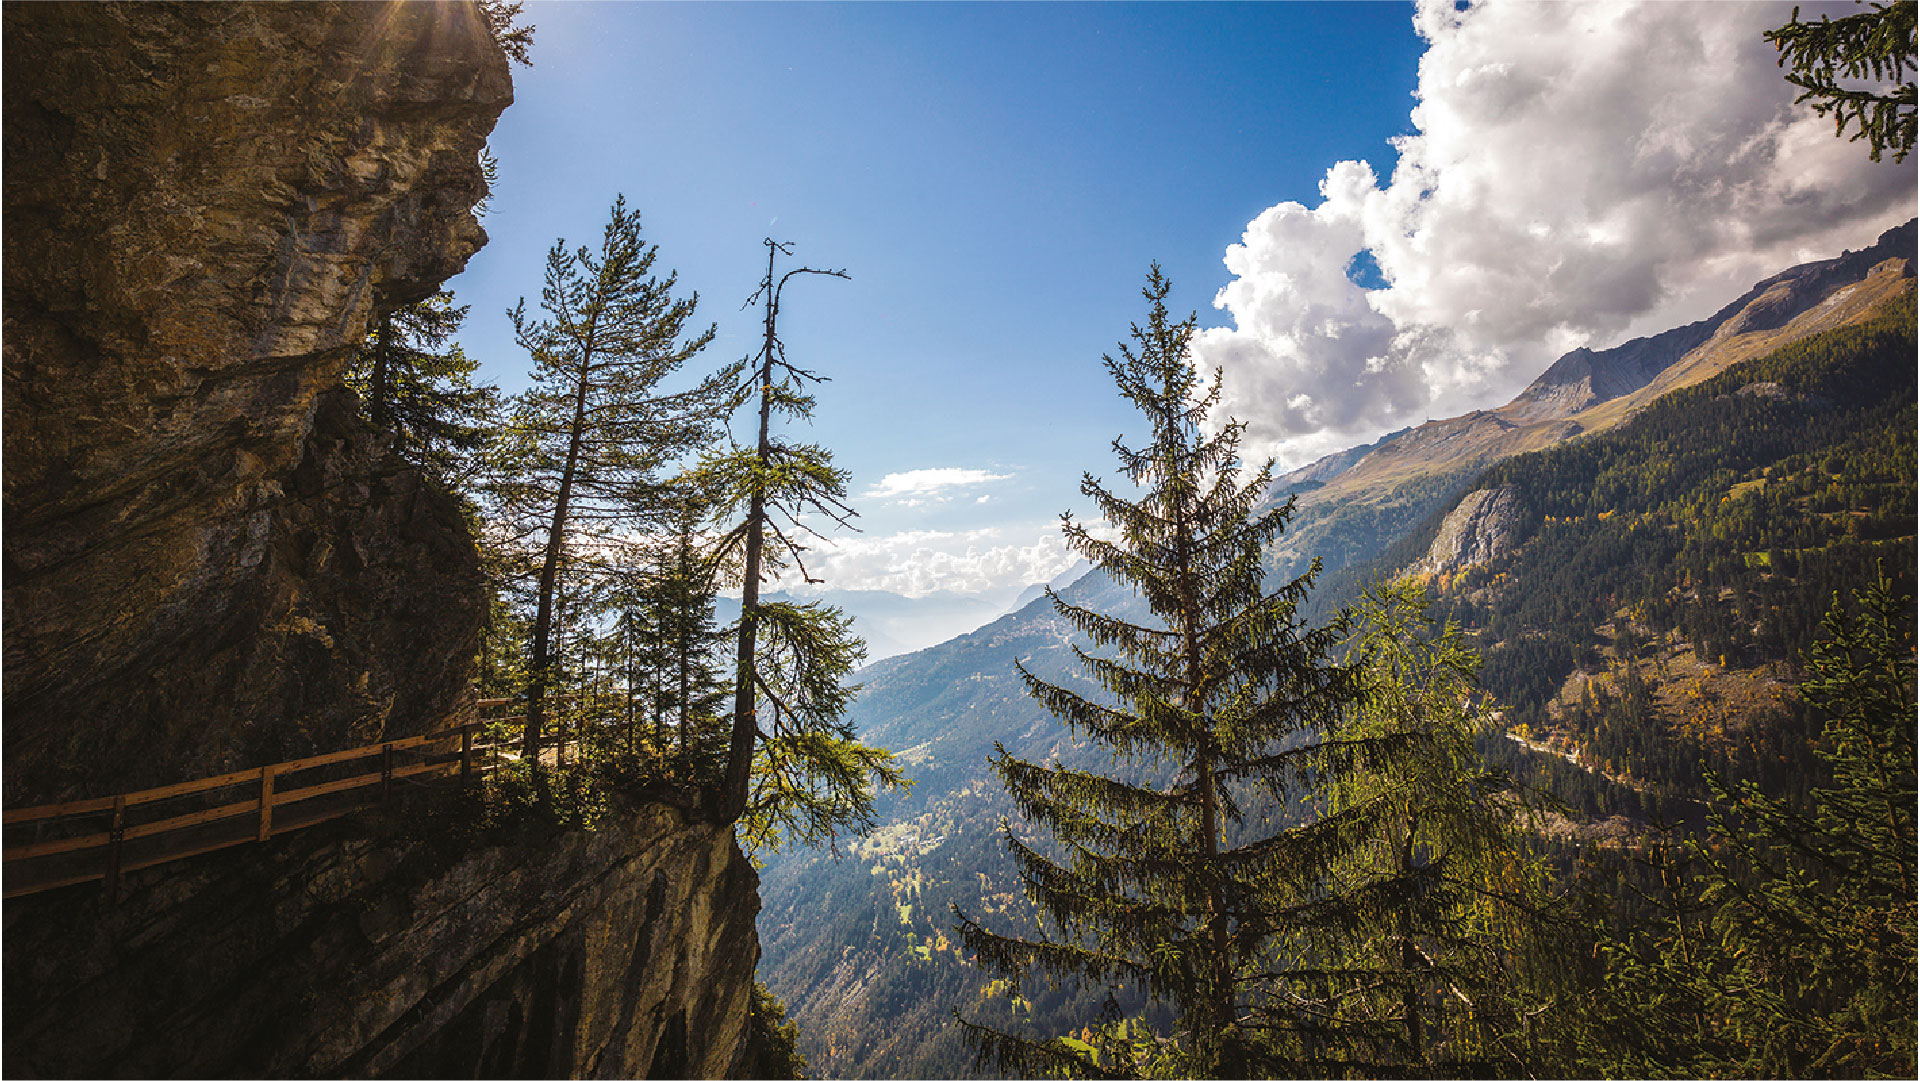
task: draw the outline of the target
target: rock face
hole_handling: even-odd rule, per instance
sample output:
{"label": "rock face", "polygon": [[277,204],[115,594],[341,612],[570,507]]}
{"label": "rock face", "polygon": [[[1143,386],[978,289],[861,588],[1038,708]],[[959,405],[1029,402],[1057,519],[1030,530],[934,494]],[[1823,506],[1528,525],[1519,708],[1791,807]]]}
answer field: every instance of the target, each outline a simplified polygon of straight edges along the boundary
{"label": "rock face", "polygon": [[[472,3],[6,5],[5,10],[5,796],[8,807],[131,790],[420,732],[444,718],[466,692],[485,595],[474,545],[455,499],[397,460],[363,424],[339,374],[374,314],[431,293],[486,240],[469,210],[485,190],[476,155],[511,94],[506,61]],[[94,885],[17,898],[5,905],[5,1071],[15,1076],[722,1076],[743,1044],[757,954],[757,878],[725,827],[652,803],[615,808],[597,829],[473,832],[479,806],[441,791],[410,805],[127,875],[115,905]]]}
{"label": "rock face", "polygon": [[1426,556],[1409,568],[1410,573],[1423,574],[1454,573],[1493,558],[1510,548],[1519,510],[1514,489],[1508,484],[1497,488],[1475,490],[1465,495],[1443,520]]}
{"label": "rock face", "polygon": [[512,93],[506,61],[473,4],[73,4],[10,4],[4,9],[5,172],[5,799],[9,807],[139,788],[417,731],[444,715],[466,684],[482,607],[477,557],[455,502],[394,461],[358,423],[338,377],[373,313],[427,295],[486,240],[469,210],[485,190],[476,155]]}
{"label": "rock face", "polygon": [[105,907],[96,888],[78,897],[56,892],[7,902],[4,1069],[9,1076],[356,1077],[726,1077],[743,1045],[758,950],[756,876],[725,826],[689,824],[670,807],[619,808],[595,831],[539,831],[510,843],[474,845],[419,830],[401,844],[381,820],[362,820],[137,874],[116,906]]}

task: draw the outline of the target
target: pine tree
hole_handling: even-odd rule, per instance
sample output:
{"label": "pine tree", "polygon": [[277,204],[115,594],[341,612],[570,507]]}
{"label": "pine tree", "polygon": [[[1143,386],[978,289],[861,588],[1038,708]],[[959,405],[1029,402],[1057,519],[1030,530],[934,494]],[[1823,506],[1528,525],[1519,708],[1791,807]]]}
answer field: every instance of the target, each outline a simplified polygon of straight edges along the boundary
{"label": "pine tree", "polygon": [[536,28],[531,24],[521,25],[520,20],[525,5],[523,0],[480,0],[479,9],[490,34],[512,63],[531,67],[530,52]]}
{"label": "pine tree", "polygon": [[830,605],[762,602],[760,588],[790,566],[811,583],[802,560],[805,540],[820,536],[805,520],[811,514],[844,526],[854,514],[846,502],[847,473],[835,466],[826,448],[779,439],[772,430],[774,417],[809,418],[814,400],[807,389],[822,378],[789,362],[776,325],[785,285],[800,274],[846,277],[845,271],[799,267],[776,277],[776,256],[791,253],[791,247],[768,239],[768,272],[748,304],[763,303],[763,340],[736,400],[758,404],[754,446],[708,457],[701,467],[701,482],[717,495],[719,517],[739,521],[722,539],[716,557],[741,575],[742,610],[736,632],[732,729],[717,810],[721,818],[740,822],[744,842],[763,848],[782,836],[811,845],[830,840],[843,828],[868,826],[876,791],[900,784],[901,772],[888,752],[861,744],[840,716],[858,689],[844,681],[864,656],[865,644],[851,634],[851,620]]}
{"label": "pine tree", "polygon": [[353,355],[345,381],[359,394],[366,417],[375,428],[391,435],[393,448],[403,459],[427,469],[451,487],[462,488],[497,422],[499,400],[497,388],[471,381],[479,363],[466,357],[458,344],[448,342],[465,320],[469,307],[453,305],[451,292],[443,290],[424,299],[386,312]]}
{"label": "pine tree", "polygon": [[787,1019],[785,1007],[763,984],[755,982],[743,1050],[734,1076],[769,1081],[796,1081],[807,1076],[807,1062],[797,1049],[798,1027]]}
{"label": "pine tree", "polygon": [[1826,717],[1817,753],[1831,768],[1831,780],[1797,801],[1766,794],[1750,781],[1733,786],[1710,774],[1706,837],[1683,842],[1661,837],[1641,858],[1660,873],[1653,916],[1601,945],[1608,966],[1598,990],[1573,1019],[1581,1073],[1746,1076],[1914,1076],[1916,1065],[1916,844],[1915,677],[1911,603],[1883,576],[1856,595],[1855,612],[1837,602],[1822,623],[1828,637],[1813,648],[1801,696]]}
{"label": "pine tree", "polygon": [[587,547],[603,552],[626,544],[635,532],[659,522],[665,511],[663,467],[706,440],[738,374],[732,367],[679,392],[663,392],[662,383],[711,342],[712,328],[682,339],[698,299],[673,297],[678,275],[653,276],[657,247],[643,242],[640,218],[620,196],[613,205],[599,248],[569,251],[563,239],[548,254],[541,319],[527,316],[524,300],[509,313],[519,342],[534,359],[533,386],[516,399],[495,494],[513,528],[513,541],[538,551],[523,754],[536,768],[555,655],[552,642],[555,588],[565,562]]}
{"label": "pine tree", "polygon": [[1695,847],[1714,879],[1705,899],[1720,906],[1713,927],[1728,951],[1732,976],[1725,984],[1743,991],[1727,1000],[1731,1042],[1752,1051],[1740,1068],[1776,1075],[1912,1076],[1916,1061],[1916,828],[1915,685],[1912,601],[1898,596],[1884,574],[1855,596],[1857,611],[1836,603],[1822,623],[1828,637],[1813,648],[1801,695],[1826,719],[1817,755],[1832,768],[1832,782],[1814,789],[1804,805],[1765,795],[1751,781],[1732,788],[1718,783],[1709,821],[1712,843]]}
{"label": "pine tree", "polygon": [[1131,500],[1088,474],[1081,485],[1117,533],[1111,540],[1064,514],[1063,532],[1074,549],[1143,597],[1153,619],[1139,624],[1051,597],[1057,611],[1110,657],[1074,652],[1111,701],[1098,701],[1019,670],[1031,694],[1081,737],[1092,738],[1135,767],[1174,771],[1170,785],[1136,784],[1100,773],[1021,761],[1000,748],[993,766],[1026,819],[1050,829],[1064,858],[1056,859],[1002,827],[1029,896],[1056,935],[1036,941],[991,932],[956,909],[958,935],[983,966],[1018,981],[1036,971],[1052,976],[1137,984],[1178,1011],[1178,1032],[1165,1041],[1120,1036],[1110,1023],[1098,1042],[1032,1040],[963,1022],[983,1062],[1002,1072],[1122,1076],[1146,1069],[1202,1078],[1315,1070],[1321,1037],[1269,1008],[1287,997],[1275,951],[1282,933],[1319,917],[1313,886],[1352,843],[1349,815],[1261,836],[1243,819],[1252,799],[1296,797],[1303,782],[1371,741],[1337,748],[1316,740],[1357,693],[1353,674],[1333,661],[1339,628],[1304,629],[1294,617],[1318,568],[1270,592],[1265,588],[1263,551],[1287,526],[1293,503],[1259,509],[1271,482],[1271,462],[1245,483],[1239,481],[1239,423],[1208,435],[1203,424],[1219,397],[1218,373],[1206,388],[1187,360],[1195,320],[1170,321],[1165,302],[1170,286],[1155,265],[1144,290],[1150,317],[1106,364],[1121,393],[1151,421],[1151,441],[1140,451],[1114,441],[1122,472],[1143,492]]}
{"label": "pine tree", "polygon": [[[617,715],[622,734],[619,748],[632,755],[656,754],[665,744],[661,678],[669,663],[663,647],[652,596],[658,568],[630,567],[615,573],[611,604],[616,613],[609,631],[622,693]],[[643,739],[650,724],[654,729],[651,741]]]}

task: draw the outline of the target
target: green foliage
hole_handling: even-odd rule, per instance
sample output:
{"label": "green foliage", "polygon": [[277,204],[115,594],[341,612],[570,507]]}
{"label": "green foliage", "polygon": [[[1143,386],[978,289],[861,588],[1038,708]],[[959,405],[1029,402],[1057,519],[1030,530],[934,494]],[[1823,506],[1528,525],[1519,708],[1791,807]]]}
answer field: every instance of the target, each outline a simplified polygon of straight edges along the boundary
{"label": "green foliage", "polygon": [[464,322],[469,307],[453,305],[452,293],[443,289],[429,297],[385,313],[354,353],[344,379],[359,395],[365,416],[375,428],[390,434],[393,449],[404,459],[425,469],[457,492],[465,490],[497,423],[500,406],[497,388],[471,382],[478,365],[450,340]]}
{"label": "green foliage", "polygon": [[1654,915],[1606,944],[1606,979],[1583,1019],[1584,1070],[1647,1076],[1677,1073],[1746,1076],[1913,1076],[1916,1062],[1916,807],[1912,601],[1883,576],[1857,595],[1855,612],[1836,603],[1823,624],[1828,638],[1813,649],[1802,692],[1825,718],[1819,753],[1832,767],[1832,784],[1814,788],[1804,800],[1784,800],[1753,785],[1714,783],[1706,838],[1680,844],[1663,837],[1642,858],[1659,869],[1662,892]]}
{"label": "green foliage", "polygon": [[[1512,550],[1454,577],[1435,610],[1476,634],[1487,657],[1482,683],[1506,711],[1506,726],[1557,727],[1575,738],[1591,759],[1654,786],[1647,794],[1491,740],[1482,750],[1588,813],[1642,815],[1664,801],[1670,817],[1707,795],[1701,765],[1756,781],[1775,794],[1804,791],[1820,772],[1804,750],[1813,723],[1793,700],[1707,746],[1657,719],[1651,687],[1599,688],[1591,702],[1548,708],[1572,672],[1626,665],[1629,680],[1662,663],[1664,642],[1687,643],[1695,656],[1721,666],[1792,665],[1817,636],[1827,597],[1868,583],[1881,559],[1909,581],[1914,556],[1915,348],[1913,293],[1907,290],[1862,324],[1825,332],[1661,398],[1616,430],[1501,463],[1476,482],[1479,488],[1510,486],[1521,509]],[[1395,572],[1424,552],[1437,518],[1365,569],[1375,575]],[[1775,393],[1742,392],[1774,383]]]}
{"label": "green foliage", "polygon": [[766,603],[759,597],[763,584],[792,567],[811,583],[802,561],[807,539],[819,537],[808,516],[845,526],[854,514],[846,502],[848,473],[834,465],[826,448],[786,440],[772,430],[775,419],[805,420],[814,405],[809,388],[822,378],[790,362],[776,328],[784,287],[793,277],[810,274],[845,278],[845,272],[798,268],[776,277],[775,260],[792,249],[768,238],[768,273],[748,303],[765,303],[762,350],[752,364],[731,370],[731,405],[758,405],[755,443],[705,455],[693,481],[714,497],[719,518],[738,522],[719,539],[714,558],[727,572],[737,572],[743,589],[733,686],[734,705],[725,776],[718,792],[718,813],[740,823],[743,843],[765,851],[792,840],[809,845],[833,842],[843,830],[870,827],[876,793],[904,785],[904,774],[889,752],[859,743],[842,715],[858,688],[844,681],[865,655],[865,644],[851,634],[851,620],[833,606]]}
{"label": "green foliage", "polygon": [[[1916,5],[1913,0],[1892,0],[1871,5],[1872,10],[1834,20],[1823,14],[1818,22],[1801,22],[1797,6],[1787,24],[1764,35],[1779,50],[1779,67],[1791,67],[1786,79],[1803,90],[1795,103],[1810,102],[1818,116],[1833,115],[1837,136],[1844,135],[1850,125],[1858,127],[1849,141],[1868,140],[1870,159],[1878,163],[1884,150],[1893,149],[1895,163],[1904,161],[1914,145],[1916,134],[1916,84],[1908,77],[1916,66]],[[1854,81],[1854,86],[1842,85],[1842,79]]]}
{"label": "green foliage", "polygon": [[1826,720],[1818,755],[1832,766],[1832,784],[1815,789],[1801,808],[1765,794],[1750,783],[1717,794],[1710,828],[1722,851],[1713,855],[1706,901],[1719,904],[1713,925],[1732,958],[1733,982],[1749,991],[1728,1004],[1732,1040],[1752,1050],[1742,1068],[1782,1076],[1835,1073],[1852,1076],[1912,1076],[1915,1071],[1915,904],[1916,812],[1912,606],[1884,576],[1856,597],[1856,613],[1836,604],[1823,626],[1830,638],[1815,646],[1801,693]]}
{"label": "green foliage", "polygon": [[545,317],[529,317],[523,301],[509,313],[519,343],[535,361],[531,387],[516,398],[497,456],[490,496],[508,539],[501,547],[527,560],[520,573],[534,578],[525,755],[536,759],[554,658],[553,639],[555,589],[568,569],[589,575],[616,562],[634,533],[672,521],[666,467],[709,437],[730,396],[737,369],[725,369],[684,390],[664,392],[661,384],[710,343],[713,328],[683,338],[698,297],[675,298],[677,275],[654,276],[657,247],[643,241],[640,219],[620,197],[613,204],[599,247],[569,251],[563,239],[549,250],[541,302]]}
{"label": "green foliage", "polygon": [[[645,645],[655,661],[649,674],[655,686],[652,703],[661,744],[665,743],[664,725],[670,717],[677,733],[679,772],[709,785],[718,783],[724,752],[724,712],[732,688],[722,673],[723,648],[732,638],[730,630],[715,625],[716,568],[700,525],[711,511],[704,494],[688,483],[678,495],[674,527],[669,543],[657,558],[652,577],[639,591],[639,607],[624,610],[615,632]],[[626,681],[632,687],[640,677],[632,661],[630,642]]]}
{"label": "green foliage", "polygon": [[531,24],[521,24],[520,20],[525,6],[524,0],[480,0],[479,7],[490,34],[512,62],[525,66],[531,66],[530,53],[536,27]]}
{"label": "green foliage", "polygon": [[1489,771],[1474,745],[1488,721],[1475,702],[1478,659],[1455,625],[1436,627],[1427,616],[1423,588],[1409,581],[1374,588],[1362,597],[1357,613],[1359,631],[1346,661],[1358,672],[1362,698],[1328,733],[1332,746],[1371,744],[1387,749],[1318,777],[1312,791],[1325,821],[1349,821],[1359,840],[1333,861],[1322,903],[1339,913],[1309,930],[1292,948],[1329,962],[1287,985],[1284,992],[1317,1002],[1316,1023],[1343,1031],[1348,1045],[1338,1071],[1366,1075],[1525,1074],[1534,1059],[1529,1020],[1552,1002],[1558,948],[1545,866],[1526,851],[1529,809],[1499,771]]}
{"label": "green foliage", "polygon": [[[1431,611],[1457,620],[1486,656],[1480,680],[1513,723],[1544,723],[1544,705],[1571,671],[1638,659],[1644,676],[1595,681],[1589,706],[1555,711],[1567,731],[1630,767],[1642,791],[1486,731],[1475,738],[1482,761],[1508,767],[1512,789],[1541,788],[1594,815],[1689,814],[1673,836],[1679,861],[1669,869],[1621,860],[1618,841],[1534,842],[1562,873],[1593,874],[1595,913],[1553,910],[1571,940],[1553,946],[1553,966],[1577,987],[1559,990],[1535,971],[1526,1001],[1538,1003],[1525,1040],[1535,1075],[1704,1075],[1673,1044],[1694,1038],[1673,1012],[1656,1030],[1623,1013],[1604,1035],[1616,1058],[1580,1058],[1559,1034],[1595,1030],[1587,1011],[1621,999],[1581,992],[1616,955],[1580,941],[1595,927],[1610,941],[1632,922],[1667,928],[1642,943],[1648,957],[1678,956],[1673,905],[1698,906],[1700,866],[1685,855],[1685,828],[1699,826],[1707,768],[1752,780],[1768,793],[1799,801],[1831,771],[1808,751],[1821,725],[1803,717],[1786,663],[1816,639],[1829,596],[1867,583],[1880,557],[1901,589],[1911,580],[1915,401],[1910,294],[1881,311],[1874,326],[1845,328],[1731,369],[1705,385],[1664,397],[1619,427],[1514,463],[1518,495],[1538,494],[1553,522],[1521,523],[1517,548],[1447,584]],[[952,904],[997,930],[1034,928],[1037,912],[1019,892],[1017,870],[989,825],[1016,809],[978,765],[1000,738],[1017,757],[1118,774],[1141,785],[1166,786],[1175,771],[1114,760],[1102,743],[1077,739],[1022,693],[1013,658],[1047,681],[1098,695],[1051,612],[1014,615],[930,650],[870,666],[848,715],[871,740],[910,750],[916,788],[879,806],[883,827],[848,860],[776,858],[763,873],[763,972],[796,1009],[810,1059],[841,1076],[968,1076],[972,1062],[950,1010],[1002,1031],[1068,1035],[1094,1046],[1107,992],[1147,1031],[1172,1032],[1171,1016],[1125,983],[1027,980],[1016,997],[949,951],[909,952],[904,933],[935,938]],[[1673,735],[1671,705],[1653,702],[1661,650],[1693,636],[1732,664],[1770,661],[1784,681],[1780,710],[1730,734],[1724,752]],[[1329,616],[1358,598],[1360,587],[1425,555],[1444,506],[1372,563],[1319,578],[1308,604]],[[1097,571],[1060,592],[1076,606],[1146,619],[1141,600]],[[1247,828],[1294,825],[1308,809],[1296,795],[1251,807]],[[1657,1034],[1667,1043],[1624,1066],[1625,1047]],[[1688,950],[1707,932],[1699,909],[1686,909]],[[1618,985],[1656,987],[1657,972],[1643,968]],[[1798,566],[1746,559],[1777,548]],[[1761,382],[1780,383],[1781,397],[1740,392]],[[897,904],[911,901],[911,925],[899,922]],[[1303,546],[1290,524],[1286,548]]]}
{"label": "green foliage", "polygon": [[759,649],[753,679],[766,705],[747,812],[739,821],[739,839],[751,851],[770,851],[789,843],[810,846],[832,843],[843,831],[863,832],[872,826],[875,789],[906,786],[903,769],[890,752],[860,743],[842,715],[860,687],[846,680],[865,655],[865,644],[851,633],[851,619],[832,606],[767,603],[758,606]]}
{"label": "green foliage", "polygon": [[1139,451],[1115,441],[1123,472],[1143,493],[1131,500],[1087,474],[1082,486],[1117,532],[1111,541],[1063,515],[1068,542],[1110,576],[1136,589],[1151,612],[1140,624],[1051,597],[1057,612],[1110,657],[1073,649],[1099,690],[1091,696],[1020,670],[1031,694],[1078,735],[1107,747],[1118,764],[1163,765],[1175,772],[1170,784],[1144,784],[1109,774],[1020,760],[1000,749],[993,766],[1024,817],[1052,832],[1059,858],[1003,828],[1027,895],[1051,932],[1038,940],[994,932],[956,909],[957,932],[979,964],[1018,983],[1035,972],[1057,978],[1137,985],[1175,1010],[1176,1032],[1146,1041],[1043,1041],[962,1020],[984,1063],[1004,1072],[1110,1076],[1169,1070],[1187,1076],[1245,1076],[1301,1067],[1321,1052],[1314,1037],[1300,1038],[1295,1001],[1282,989],[1292,957],[1276,957],[1277,937],[1317,918],[1308,895],[1321,870],[1353,845],[1345,823],[1329,819],[1233,844],[1230,837],[1261,790],[1276,799],[1337,758],[1357,758],[1383,746],[1368,736],[1335,748],[1310,742],[1354,697],[1353,673],[1331,662],[1338,631],[1304,629],[1293,619],[1311,576],[1265,592],[1262,552],[1287,525],[1292,503],[1254,511],[1271,484],[1271,465],[1240,483],[1237,423],[1209,437],[1201,428],[1220,391],[1202,387],[1186,356],[1195,321],[1171,322],[1164,301],[1170,287],[1155,266],[1144,290],[1150,317],[1106,364],[1121,393],[1149,418],[1152,442]]}
{"label": "green foliage", "polygon": [[786,1018],[785,1008],[764,985],[755,981],[743,1056],[738,1068],[737,1077],[770,1081],[799,1081],[807,1076],[808,1063],[796,1048],[797,1027]]}

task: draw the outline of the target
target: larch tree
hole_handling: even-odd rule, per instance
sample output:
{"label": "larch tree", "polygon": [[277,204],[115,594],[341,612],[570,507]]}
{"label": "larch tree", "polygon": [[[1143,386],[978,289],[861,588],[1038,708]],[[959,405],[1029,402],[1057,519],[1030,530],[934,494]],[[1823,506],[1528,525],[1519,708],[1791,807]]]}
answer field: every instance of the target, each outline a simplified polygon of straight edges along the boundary
{"label": "larch tree", "polygon": [[808,519],[845,526],[854,515],[846,500],[847,472],[835,466],[826,447],[787,440],[774,432],[775,418],[805,420],[815,404],[809,389],[823,378],[790,362],[777,328],[785,285],[802,274],[847,278],[845,271],[801,267],[777,274],[777,256],[791,254],[790,246],[767,239],[768,270],[749,302],[763,307],[762,347],[747,369],[737,400],[755,409],[754,443],[705,459],[701,479],[717,496],[719,517],[736,522],[722,537],[715,556],[740,576],[743,606],[736,633],[731,733],[717,811],[721,818],[741,823],[744,841],[755,847],[768,847],[784,836],[810,845],[833,839],[842,828],[867,826],[877,790],[900,784],[901,772],[888,752],[861,744],[840,716],[858,689],[845,681],[864,656],[865,645],[851,633],[851,620],[829,605],[762,601],[761,588],[791,567],[812,583],[802,561],[807,542],[821,536]]}
{"label": "larch tree", "polygon": [[1074,650],[1104,694],[1090,698],[1019,669],[1030,693],[1081,737],[1096,741],[1140,773],[1172,774],[1166,785],[1133,783],[1097,772],[1023,761],[1000,749],[992,765],[1025,818],[1052,832],[1056,857],[1002,827],[1028,896],[1043,917],[1043,938],[996,934],[956,909],[958,935],[982,966],[1018,982],[1031,975],[1138,985],[1177,1013],[1177,1031],[1169,1037],[1143,1037],[1141,1024],[1103,1025],[1095,1042],[1027,1038],[962,1021],[984,1064],[1012,1074],[1243,1076],[1316,1068],[1298,1033],[1279,1033],[1258,1008],[1269,994],[1282,995],[1278,936],[1316,915],[1322,900],[1311,888],[1351,845],[1355,814],[1262,835],[1245,816],[1252,799],[1295,800],[1308,778],[1379,741],[1335,747],[1316,739],[1355,698],[1355,676],[1335,660],[1341,628],[1305,628],[1294,615],[1318,569],[1269,591],[1263,551],[1287,526],[1293,503],[1263,507],[1273,465],[1241,481],[1238,422],[1209,433],[1205,421],[1219,399],[1218,373],[1207,386],[1188,361],[1195,320],[1172,321],[1164,304],[1170,285],[1155,265],[1146,282],[1149,317],[1105,364],[1122,394],[1151,422],[1151,440],[1139,450],[1114,441],[1121,472],[1139,492],[1133,499],[1088,474],[1081,485],[1114,531],[1110,537],[1063,515],[1063,532],[1073,548],[1143,598],[1152,617],[1139,623],[1080,607],[1050,593],[1055,609],[1107,656]]}
{"label": "larch tree", "polygon": [[1357,630],[1345,661],[1359,678],[1359,697],[1327,733],[1333,745],[1374,744],[1375,753],[1317,777],[1307,791],[1323,815],[1367,822],[1363,839],[1335,860],[1322,893],[1324,914],[1283,949],[1339,962],[1291,976],[1257,1007],[1277,1025],[1334,1030],[1344,1046],[1338,1072],[1357,1076],[1486,1076],[1523,1072],[1533,1059],[1532,1022],[1555,1001],[1559,919],[1544,864],[1528,850],[1528,805],[1503,772],[1489,768],[1474,745],[1490,724],[1477,699],[1478,658],[1455,625],[1436,627],[1427,615],[1424,585],[1405,580],[1366,590],[1356,608]]}
{"label": "larch tree", "polygon": [[666,518],[664,467],[706,441],[733,394],[738,368],[731,367],[679,390],[667,390],[664,383],[711,341],[713,329],[688,333],[698,295],[676,298],[677,274],[654,275],[657,247],[642,240],[640,215],[616,198],[599,245],[569,251],[563,239],[549,250],[541,301],[544,317],[529,317],[524,300],[509,313],[519,343],[534,360],[533,385],[517,398],[505,438],[496,498],[511,524],[511,544],[537,556],[523,754],[536,769],[552,668],[555,588],[564,563],[586,548],[605,556]]}

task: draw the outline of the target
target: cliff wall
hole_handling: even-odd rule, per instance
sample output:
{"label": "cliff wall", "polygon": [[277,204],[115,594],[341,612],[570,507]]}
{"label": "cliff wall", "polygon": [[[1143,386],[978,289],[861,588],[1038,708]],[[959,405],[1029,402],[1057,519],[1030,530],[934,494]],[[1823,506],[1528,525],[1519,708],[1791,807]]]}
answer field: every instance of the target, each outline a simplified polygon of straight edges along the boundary
{"label": "cliff wall", "polygon": [[486,241],[470,209],[485,190],[477,154],[512,94],[507,62],[473,4],[7,4],[4,10],[4,426],[5,800],[10,807],[153,785],[419,731],[448,710],[467,683],[483,601],[476,553],[454,502],[393,459],[357,423],[339,374],[375,312],[429,294]]}
{"label": "cliff wall", "polygon": [[[374,315],[431,293],[486,241],[470,209],[485,192],[477,154],[512,93],[506,61],[473,3],[6,4],[4,18],[4,782],[7,807],[127,791],[420,732],[452,712],[468,686],[485,593],[473,542],[455,499],[387,453],[339,377]],[[648,803],[613,807],[594,830],[479,826],[487,807],[440,791],[301,833],[125,875],[114,903],[94,884],[12,899],[4,905],[4,1072],[14,1076],[722,1076],[742,1046],[757,954],[757,879],[727,829]]]}
{"label": "cliff wall", "polygon": [[140,873],[111,907],[97,890],[56,892],[6,902],[4,1071],[11,1076],[122,1077],[725,1077],[742,1047],[757,958],[757,877],[726,828],[689,822],[659,804],[618,807],[594,831],[522,829],[510,839],[474,844],[442,797],[433,818],[418,808],[396,812],[406,829],[376,816]]}

